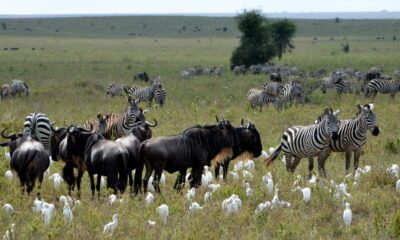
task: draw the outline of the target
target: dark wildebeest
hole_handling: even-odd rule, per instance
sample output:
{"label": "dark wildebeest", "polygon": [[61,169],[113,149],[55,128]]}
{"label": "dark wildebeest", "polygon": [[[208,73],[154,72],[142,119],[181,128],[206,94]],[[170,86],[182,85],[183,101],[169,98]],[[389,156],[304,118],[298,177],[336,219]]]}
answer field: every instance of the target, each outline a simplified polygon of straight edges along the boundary
{"label": "dark wildebeest", "polygon": [[236,136],[236,140],[234,148],[237,149],[236,154],[234,154],[230,157],[225,159],[222,163],[218,162],[215,168],[215,176],[219,176],[219,170],[222,165],[223,168],[223,177],[225,180],[228,170],[230,161],[232,160],[241,159],[246,160],[255,158],[260,156],[262,151],[262,145],[259,133],[254,124],[250,122],[244,126],[243,123],[243,118],[240,127],[235,128]]}
{"label": "dark wildebeest", "polygon": [[141,143],[146,140],[152,138],[152,132],[150,128],[157,126],[157,122],[154,118],[155,123],[151,124],[146,121],[145,123],[137,122],[135,127],[131,129],[131,133],[123,137],[116,139],[116,143],[120,144],[125,147],[128,151],[128,171],[129,183],[131,192],[133,192],[133,185],[132,170],[136,169],[138,164],[138,150]]}
{"label": "dark wildebeest", "polygon": [[4,135],[5,130],[2,131],[1,136],[12,140],[8,142],[0,143],[0,146],[4,147],[9,146],[10,150],[11,159],[10,164],[11,169],[15,170],[18,174],[19,179],[21,184],[22,194],[25,192],[25,185],[29,196],[32,191],[35,185],[36,177],[39,181],[39,189],[38,196],[40,196],[40,190],[43,179],[44,172],[46,171],[50,164],[49,156],[43,145],[38,141],[32,139],[31,134],[29,129],[24,131],[23,137],[20,137],[15,134],[8,136]]}
{"label": "dark wildebeest", "polygon": [[139,72],[134,75],[134,80],[141,80],[147,82],[149,81],[149,77],[147,73],[145,72]]}
{"label": "dark wildebeest", "polygon": [[97,133],[92,133],[80,127],[70,126],[68,129],[69,136],[67,141],[68,157],[70,160],[74,156],[79,156],[80,159],[84,159],[84,164],[86,165],[91,184],[92,196],[94,196],[95,191],[94,174],[97,174],[97,180],[96,189],[100,197],[100,188],[101,176],[107,176],[107,187],[113,188],[115,195],[118,188],[122,194],[126,188],[127,178],[127,166],[128,152],[126,148],[110,140],[106,140],[103,136]]}
{"label": "dark wildebeest", "polygon": [[[235,141],[235,131],[229,121],[226,120],[218,121],[218,125],[195,126],[186,130],[181,134],[173,136],[153,138],[145,141],[139,146],[139,163],[135,174],[134,187],[135,194],[141,189],[142,181],[141,177],[144,164],[146,165],[146,174],[143,180],[144,188],[144,192],[146,192],[149,179],[154,169],[155,172],[154,179],[152,183],[156,191],[160,193],[159,183],[163,169],[171,173],[179,171],[180,177],[175,185],[184,186],[186,172],[188,168],[192,168],[192,177],[190,180],[191,187],[197,187],[201,185],[201,175],[205,165],[210,166],[213,159],[225,159],[227,155],[235,154],[233,149]],[[177,187],[179,191],[182,187]]]}

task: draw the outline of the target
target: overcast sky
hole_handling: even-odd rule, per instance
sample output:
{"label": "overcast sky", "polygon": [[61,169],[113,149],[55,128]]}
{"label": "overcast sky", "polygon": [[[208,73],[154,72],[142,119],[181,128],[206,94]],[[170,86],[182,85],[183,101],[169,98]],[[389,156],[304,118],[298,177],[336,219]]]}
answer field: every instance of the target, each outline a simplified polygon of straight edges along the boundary
{"label": "overcast sky", "polygon": [[40,0],[1,0],[0,15],[9,14],[13,15],[18,14],[100,14],[127,14],[166,13],[234,13],[239,12],[244,9],[260,9],[264,12],[280,12],[284,11],[291,12],[337,12],[348,11],[352,12],[365,11],[379,11],[383,10],[394,11],[400,11],[400,0],[242,0],[240,1],[234,0],[138,0]]}

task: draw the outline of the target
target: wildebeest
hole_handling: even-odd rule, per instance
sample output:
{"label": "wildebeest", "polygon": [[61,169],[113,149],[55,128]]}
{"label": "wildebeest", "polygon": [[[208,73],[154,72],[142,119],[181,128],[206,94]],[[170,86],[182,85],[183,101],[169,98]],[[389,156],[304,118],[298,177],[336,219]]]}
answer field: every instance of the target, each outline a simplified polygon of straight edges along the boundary
{"label": "wildebeest", "polygon": [[191,187],[198,187],[201,183],[201,175],[203,171],[203,167],[206,165],[210,166],[213,159],[224,159],[228,156],[235,155],[235,149],[233,149],[235,142],[235,131],[229,121],[225,120],[219,121],[216,125],[196,126],[186,129],[182,134],[171,136],[154,138],[144,141],[139,148],[139,163],[135,173],[134,188],[135,193],[141,190],[142,180],[142,172],[144,164],[146,165],[146,173],[143,180],[144,184],[144,192],[146,192],[148,181],[154,169],[155,172],[154,179],[152,183],[156,191],[160,193],[159,183],[163,169],[171,173],[179,171],[180,177],[176,185],[183,187],[185,180],[186,172],[188,168],[192,168],[192,177],[190,180]]}
{"label": "wildebeest", "polygon": [[68,158],[71,159],[77,156],[82,160],[83,160],[88,172],[91,184],[92,196],[94,196],[95,191],[94,174],[97,174],[97,179],[96,190],[100,196],[100,186],[101,176],[107,176],[107,187],[113,188],[115,194],[118,188],[122,194],[126,188],[127,178],[127,166],[128,152],[126,148],[110,140],[106,140],[103,136],[97,133],[92,133],[82,128],[74,126],[70,126],[67,130],[69,134],[67,145]]}
{"label": "wildebeest", "polygon": [[43,179],[44,172],[46,171],[50,164],[49,156],[43,146],[39,141],[34,140],[31,136],[30,130],[26,129],[22,137],[15,134],[7,136],[4,134],[5,130],[2,131],[1,135],[3,138],[12,139],[7,142],[0,143],[0,146],[4,147],[8,146],[10,149],[11,158],[10,165],[11,169],[15,170],[18,174],[21,186],[22,194],[25,192],[25,187],[26,185],[26,190],[29,196],[32,191],[35,185],[36,177],[39,181],[39,189],[38,196],[40,196],[40,190]]}
{"label": "wildebeest", "polygon": [[262,151],[262,145],[259,133],[254,124],[250,122],[243,126],[243,118],[240,127],[234,129],[235,133],[236,133],[235,138],[235,143],[234,148],[237,149],[236,154],[233,154],[231,157],[224,159],[223,163],[218,162],[215,169],[215,173],[216,177],[219,173],[219,170],[222,165],[223,168],[223,177],[225,180],[228,171],[230,160],[237,160],[242,159],[246,160],[255,158],[260,156]]}
{"label": "wildebeest", "polygon": [[139,72],[134,75],[134,80],[141,80],[147,82],[149,81],[149,77],[147,73],[145,72]]}
{"label": "wildebeest", "polygon": [[116,143],[120,144],[125,147],[128,151],[128,167],[127,171],[128,171],[129,182],[131,193],[133,190],[133,185],[132,170],[136,169],[138,164],[138,149],[141,143],[142,142],[152,137],[152,132],[150,128],[157,126],[157,121],[155,120],[154,124],[138,122],[136,123],[135,127],[132,128],[131,133],[116,140]]}
{"label": "wildebeest", "polygon": [[13,80],[12,81],[11,86],[13,90],[15,95],[19,94],[18,95],[20,96],[22,92],[25,96],[29,96],[29,88],[27,84],[22,80],[19,80],[15,79]]}
{"label": "wildebeest", "polygon": [[96,116],[96,119],[92,118],[88,120],[85,122],[83,127],[87,130],[92,129],[91,132],[94,133],[98,133],[102,135],[107,139],[111,139],[111,134],[106,131],[108,119],[110,118],[110,115],[103,115],[102,113],[98,113]]}
{"label": "wildebeest", "polygon": [[0,93],[0,99],[4,99],[6,98],[13,97],[15,96],[14,92],[12,88],[9,84],[4,84],[1,86]]}

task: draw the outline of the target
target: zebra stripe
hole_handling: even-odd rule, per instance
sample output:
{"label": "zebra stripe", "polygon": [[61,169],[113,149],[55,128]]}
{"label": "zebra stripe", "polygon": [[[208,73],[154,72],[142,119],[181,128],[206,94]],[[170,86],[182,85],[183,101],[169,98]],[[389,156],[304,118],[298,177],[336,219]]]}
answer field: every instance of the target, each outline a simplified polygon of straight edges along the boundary
{"label": "zebra stripe", "polygon": [[271,103],[279,110],[281,107],[281,102],[279,98],[275,95],[268,93],[265,91],[254,88],[253,88],[249,90],[247,94],[247,98],[252,108],[256,108],[258,105],[260,108],[260,113],[262,110],[263,105],[267,105]]}
{"label": "zebra stripe", "polygon": [[153,80],[152,80],[150,85],[146,87],[142,88],[144,87],[137,86],[135,85],[129,88],[125,89],[126,93],[134,96],[141,102],[143,101],[148,102],[150,108],[151,106],[152,100],[153,100],[156,89],[160,87],[160,78],[158,75],[157,77],[153,77]]}
{"label": "zebra stripe", "polygon": [[375,98],[378,92],[383,94],[387,94],[390,93],[390,96],[394,98],[396,93],[399,91],[400,87],[400,82],[395,80],[388,80],[377,79],[370,81],[367,86],[366,97],[370,97]]}
{"label": "zebra stripe", "polygon": [[285,85],[281,90],[280,95],[282,100],[288,102],[292,103],[291,102],[296,99],[299,102],[304,103],[305,101],[305,92],[301,84],[297,82],[292,82],[290,83]]}
{"label": "zebra stripe", "polygon": [[[361,153],[361,148],[366,144],[367,140],[367,133],[369,129],[375,137],[379,134],[379,129],[377,126],[377,121],[375,113],[373,111],[373,104],[367,104],[363,106],[358,105],[358,112],[355,118],[351,119],[341,120],[338,131],[338,139],[334,141],[335,140],[330,139],[330,148],[327,149],[328,156],[325,158],[318,159],[319,163],[325,172],[324,166],[326,159],[329,156],[330,152],[345,152],[346,160],[346,171],[348,171],[350,166],[350,160],[352,152],[354,152],[354,169],[356,170],[358,167],[359,160]],[[316,120],[320,122],[320,119]]]}
{"label": "zebra stripe", "polygon": [[94,133],[98,133],[102,135],[107,139],[111,139],[111,136],[106,135],[106,130],[108,122],[110,115],[104,115],[100,113],[98,113],[96,119],[92,118],[88,120],[84,123],[84,128],[88,130],[92,129],[91,132]]}
{"label": "zebra stripe", "polygon": [[21,95],[22,92],[25,96],[29,96],[29,89],[26,83],[22,80],[20,80],[14,79],[13,81],[12,79],[11,88],[13,89],[14,95]]}
{"label": "zebra stripe", "polygon": [[165,88],[164,87],[160,85],[160,87],[156,89],[154,95],[154,99],[155,103],[160,105],[160,107],[163,107],[164,103],[165,105],[166,95],[167,93]]}
{"label": "zebra stripe", "polygon": [[111,113],[108,118],[107,125],[105,131],[105,136],[113,137],[116,139],[129,134],[132,129],[135,125],[135,123],[140,121],[145,122],[145,117],[142,111],[138,106],[138,100],[135,100],[129,96],[127,106],[127,111],[121,114],[119,113]]}
{"label": "zebra stripe", "polygon": [[265,92],[270,94],[278,96],[279,95],[282,93],[282,89],[285,87],[281,84],[276,82],[268,81],[264,83],[262,87]]}
{"label": "zebra stripe", "polygon": [[123,96],[124,93],[126,88],[130,88],[127,85],[115,83],[116,82],[111,82],[110,84],[109,82],[107,89],[108,87],[107,95],[110,95],[111,97],[118,96]]}
{"label": "zebra stripe", "polygon": [[24,132],[30,132],[32,136],[32,138],[42,143],[44,147],[48,152],[50,148],[50,139],[52,131],[51,128],[51,124],[49,119],[45,114],[41,113],[33,112],[35,113],[31,113],[25,118],[24,125]]}
{"label": "zebra stripe", "polygon": [[337,117],[339,111],[332,113],[332,109],[326,109],[324,114],[327,115],[321,121],[315,124],[307,126],[292,126],[285,131],[282,137],[280,145],[275,149],[271,156],[266,159],[267,164],[270,164],[279,154],[281,150],[284,152],[287,171],[294,172],[297,166],[300,162],[301,158],[309,158],[309,171],[311,175],[313,168],[313,157],[325,154],[324,149],[329,148],[330,138],[337,136],[338,127],[340,122]]}

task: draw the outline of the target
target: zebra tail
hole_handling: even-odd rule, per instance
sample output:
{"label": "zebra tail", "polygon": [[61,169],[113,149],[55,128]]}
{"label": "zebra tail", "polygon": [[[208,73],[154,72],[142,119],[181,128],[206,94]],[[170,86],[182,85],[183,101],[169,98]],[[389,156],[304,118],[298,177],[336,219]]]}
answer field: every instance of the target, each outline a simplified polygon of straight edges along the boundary
{"label": "zebra tail", "polygon": [[281,151],[282,147],[282,144],[279,144],[275,149],[272,154],[265,159],[264,162],[265,163],[267,167],[276,159]]}

